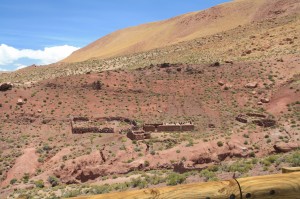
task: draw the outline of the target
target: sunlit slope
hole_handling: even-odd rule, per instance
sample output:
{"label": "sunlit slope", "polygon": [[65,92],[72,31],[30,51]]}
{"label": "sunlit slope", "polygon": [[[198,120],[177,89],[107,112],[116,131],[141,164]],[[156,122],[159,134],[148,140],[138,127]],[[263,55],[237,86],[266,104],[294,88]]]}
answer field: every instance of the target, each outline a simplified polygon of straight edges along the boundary
{"label": "sunlit slope", "polygon": [[[176,17],[163,21],[146,24],[117,31],[102,38],[75,52],[61,62],[78,62],[93,58],[107,58],[122,55],[135,53],[163,47],[181,42],[186,41],[205,36],[214,34],[234,28],[240,25],[251,23],[254,19],[255,21],[265,19],[274,15],[285,15],[287,10],[292,12],[298,9],[300,1],[298,0],[237,0],[235,1],[219,5],[203,11],[190,13]],[[285,12],[280,12],[283,10],[276,10],[277,8],[284,9]]]}

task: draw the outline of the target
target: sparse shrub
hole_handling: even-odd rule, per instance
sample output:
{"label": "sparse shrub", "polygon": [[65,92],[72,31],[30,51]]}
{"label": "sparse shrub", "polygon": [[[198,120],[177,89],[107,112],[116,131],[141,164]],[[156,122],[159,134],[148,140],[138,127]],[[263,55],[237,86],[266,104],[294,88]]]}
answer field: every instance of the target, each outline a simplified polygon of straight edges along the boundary
{"label": "sparse shrub", "polygon": [[220,148],[221,147],[223,146],[223,142],[222,141],[218,141],[217,144]]}
{"label": "sparse shrub", "polygon": [[11,183],[12,185],[16,183],[18,181],[16,180],[18,179],[14,178],[10,181],[10,185]]}
{"label": "sparse shrub", "polygon": [[300,165],[300,153],[299,151],[297,152],[296,153],[291,155],[287,157],[287,162],[292,164],[290,165],[294,167],[299,167]]}
{"label": "sparse shrub", "polygon": [[240,161],[238,162],[234,162],[233,164],[226,166],[225,170],[228,172],[233,172],[246,173],[253,168],[252,162]]}
{"label": "sparse shrub", "polygon": [[57,178],[54,176],[49,176],[48,179],[49,184],[50,183],[52,187],[54,187],[58,185],[59,185],[59,181],[58,178]]}
{"label": "sparse shrub", "polygon": [[38,180],[34,182],[36,187],[39,188],[43,188],[44,187],[44,183],[43,180]]}
{"label": "sparse shrub", "polygon": [[149,161],[146,160],[144,163],[144,166],[147,167],[150,165]]}
{"label": "sparse shrub", "polygon": [[29,177],[30,177],[28,173],[25,173],[22,179],[24,183],[27,183],[29,181]]}
{"label": "sparse shrub", "polygon": [[211,171],[207,169],[205,169],[200,172],[200,176],[205,178],[205,181],[216,181],[217,179],[215,172]]}

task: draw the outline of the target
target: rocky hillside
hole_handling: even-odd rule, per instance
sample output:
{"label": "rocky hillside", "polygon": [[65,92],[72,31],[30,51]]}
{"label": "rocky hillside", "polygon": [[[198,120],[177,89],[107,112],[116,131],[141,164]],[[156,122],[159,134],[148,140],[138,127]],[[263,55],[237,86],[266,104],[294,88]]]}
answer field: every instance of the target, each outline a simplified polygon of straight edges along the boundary
{"label": "rocky hillside", "polygon": [[99,72],[105,70],[109,70],[121,68],[126,69],[131,69],[145,67],[154,64],[159,64],[164,62],[175,63],[200,64],[205,63],[212,63],[216,61],[222,62],[231,61],[256,60],[263,60],[267,57],[280,58],[282,56],[300,53],[300,46],[298,33],[300,32],[300,14],[291,14],[284,16],[278,15],[270,19],[240,26],[233,29],[216,34],[180,43],[165,47],[144,52],[104,59],[91,59],[83,62],[73,63],[59,63],[41,67],[32,66],[10,73],[0,75],[0,82],[18,82],[23,83],[31,81],[36,81],[58,77],[79,74],[84,74],[88,72]]}
{"label": "rocky hillside", "polygon": [[[46,66],[31,66],[14,72],[0,74],[0,198],[66,198],[81,195],[97,194],[132,189],[228,179],[233,177],[256,176],[281,172],[282,167],[291,166],[295,167],[300,166],[300,46],[299,40],[300,24],[299,0],[239,0],[206,10],[181,16],[169,20],[127,29],[112,34],[77,52],[66,61]],[[137,141],[129,136],[132,131],[142,130],[144,124],[162,123],[177,124],[193,123],[194,131],[156,132]],[[144,31],[150,30],[148,36],[144,38],[136,36],[135,28],[147,35]],[[100,53],[98,58],[85,57],[89,50]],[[143,42],[138,48],[130,48],[130,42]],[[153,40],[157,36],[163,46],[158,48]],[[114,129],[108,134],[93,129]],[[119,48],[120,44],[126,49],[126,55]],[[81,118],[82,122],[75,122],[75,118]],[[75,62],[74,57],[85,61]],[[166,30],[177,33],[168,35]]]}
{"label": "rocky hillside", "polygon": [[75,52],[70,56],[61,62],[79,62],[87,60],[91,58],[105,58],[142,52],[171,45],[201,37],[208,36],[235,28],[239,26],[275,17],[276,16],[285,16],[300,11],[299,0],[238,0],[213,7],[207,10],[190,13],[163,21],[156,22],[128,28],[112,33]]}

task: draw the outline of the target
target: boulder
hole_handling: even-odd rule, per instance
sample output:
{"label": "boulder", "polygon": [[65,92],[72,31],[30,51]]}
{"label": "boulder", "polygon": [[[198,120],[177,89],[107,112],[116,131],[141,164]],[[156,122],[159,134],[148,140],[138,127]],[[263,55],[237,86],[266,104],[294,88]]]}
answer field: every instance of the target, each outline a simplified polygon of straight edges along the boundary
{"label": "boulder", "polygon": [[0,84],[0,91],[4,91],[2,92],[6,91],[11,90],[13,86],[11,83],[2,83],[4,84]]}
{"label": "boulder", "polygon": [[225,83],[224,82],[220,80],[218,83],[218,85],[223,86]]}
{"label": "boulder", "polygon": [[300,146],[299,144],[295,143],[278,143],[274,145],[273,148],[274,148],[276,152],[281,153],[283,153],[290,152],[290,151],[298,149]]}
{"label": "boulder", "polygon": [[17,102],[17,105],[23,105],[24,103],[23,99],[19,98]]}
{"label": "boulder", "polygon": [[252,82],[248,83],[244,86],[247,88],[255,88],[259,85],[258,84],[257,82]]}
{"label": "boulder", "polygon": [[232,88],[233,86],[230,84],[225,84],[224,89],[224,90],[228,90]]}
{"label": "boulder", "polygon": [[268,98],[262,98],[261,101],[263,103],[269,103],[270,101],[270,99]]}

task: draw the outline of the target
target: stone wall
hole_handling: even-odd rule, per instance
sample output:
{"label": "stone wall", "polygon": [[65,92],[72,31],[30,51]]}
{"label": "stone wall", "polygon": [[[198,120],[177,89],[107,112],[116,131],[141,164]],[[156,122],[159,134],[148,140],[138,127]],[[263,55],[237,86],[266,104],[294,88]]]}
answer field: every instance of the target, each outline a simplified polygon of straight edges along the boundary
{"label": "stone wall", "polygon": [[194,131],[195,127],[193,124],[183,124],[181,127],[181,131]]}
{"label": "stone wall", "polygon": [[271,119],[267,119],[267,116],[263,114],[255,113],[246,113],[248,114],[244,115],[241,114],[236,117],[236,120],[242,123],[246,123],[251,122],[259,126],[264,127],[271,127],[276,125],[276,121]]}
{"label": "stone wall", "polygon": [[143,126],[143,130],[146,132],[172,132],[189,131],[193,131],[195,129],[195,125],[190,122],[191,123],[184,123],[160,124],[146,124]]}
{"label": "stone wall", "polygon": [[156,130],[155,126],[151,125],[144,125],[143,128],[144,131],[149,132],[155,132]]}
{"label": "stone wall", "polygon": [[169,125],[165,124],[167,125],[162,125],[158,126],[157,131],[160,132],[168,132],[181,131],[181,125]]}
{"label": "stone wall", "polygon": [[275,120],[267,119],[262,119],[260,120],[255,120],[252,122],[258,125],[258,126],[267,127],[271,127],[276,125],[276,121]]}
{"label": "stone wall", "polygon": [[257,113],[247,113],[246,115],[250,117],[262,118],[266,118],[266,115]]}
{"label": "stone wall", "polygon": [[100,129],[102,128],[92,127],[73,127],[72,129],[72,133],[74,134],[78,134],[93,133],[114,133],[114,129],[112,128],[104,128]]}
{"label": "stone wall", "polygon": [[132,140],[141,140],[148,139],[150,138],[150,134],[148,132],[145,136],[145,132],[143,131],[130,131],[127,133],[127,137]]}
{"label": "stone wall", "polygon": [[72,121],[77,122],[82,122],[89,121],[89,118],[80,116],[76,116],[78,117],[73,117]]}

